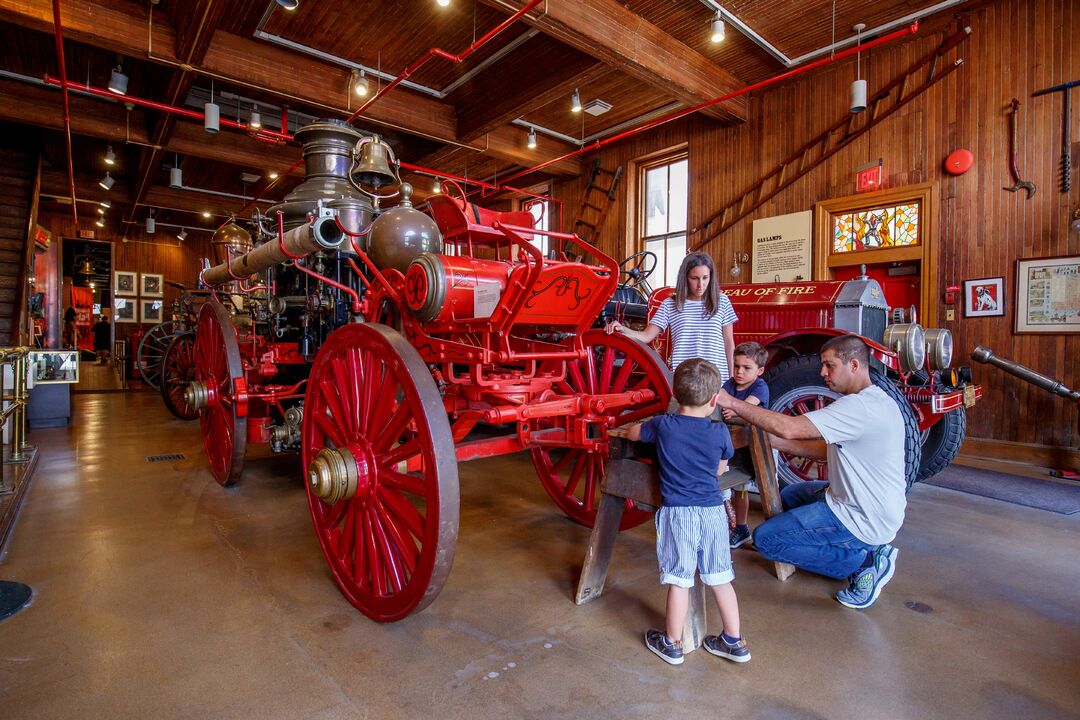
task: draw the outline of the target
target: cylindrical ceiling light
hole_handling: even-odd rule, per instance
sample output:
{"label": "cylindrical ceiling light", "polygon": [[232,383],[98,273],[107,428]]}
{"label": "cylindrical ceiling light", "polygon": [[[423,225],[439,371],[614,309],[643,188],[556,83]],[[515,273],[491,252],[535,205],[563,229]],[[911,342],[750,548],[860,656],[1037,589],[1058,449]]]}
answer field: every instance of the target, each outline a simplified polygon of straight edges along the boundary
{"label": "cylindrical ceiling light", "polygon": [[531,127],[528,134],[528,140],[527,145],[529,149],[535,149],[537,146],[537,138],[535,130],[536,129]]}
{"label": "cylindrical ceiling light", "polygon": [[369,80],[366,77],[366,71],[353,69],[352,74],[352,83],[354,92],[361,97],[367,96],[370,86]]}
{"label": "cylindrical ceiling light", "polygon": [[112,70],[108,85],[108,89],[113,92],[122,95],[126,94],[128,87],[128,77],[122,71],[122,66],[119,62],[117,67]]}
{"label": "cylindrical ceiling light", "polygon": [[178,165],[169,169],[169,186],[174,189],[178,189],[183,187],[182,169]]}
{"label": "cylindrical ceiling light", "polygon": [[110,190],[113,186],[116,180],[111,177],[109,172],[107,170],[105,177],[99,182],[99,186],[106,190]]}
{"label": "cylindrical ceiling light", "polygon": [[104,157],[104,161],[107,165],[111,166],[115,165],[116,160],[116,156],[111,145],[107,146],[107,151]]}
{"label": "cylindrical ceiling light", "polygon": [[440,6],[445,7],[449,6],[450,2],[450,0],[437,0],[437,4]]}
{"label": "cylindrical ceiling light", "polygon": [[440,178],[435,178],[434,182],[432,186],[432,190],[433,194],[440,194],[442,191]]}
{"label": "cylindrical ceiling light", "polygon": [[576,113],[582,111],[582,106],[580,98],[579,90],[575,89],[572,94],[571,110]]}
{"label": "cylindrical ceiling light", "polygon": [[711,30],[710,39],[712,43],[719,43],[723,41],[725,37],[725,25],[720,11],[717,11],[715,18],[711,22]]}
{"label": "cylindrical ceiling light", "polygon": [[[850,89],[850,112],[857,113],[864,111],[867,106],[867,94],[868,92],[867,81],[861,78],[861,50],[857,54],[857,79],[852,82]],[[861,45],[861,31],[866,28],[864,23],[858,23],[853,26],[853,30],[857,33],[857,45]]]}
{"label": "cylindrical ceiling light", "polygon": [[254,106],[250,116],[249,127],[253,129],[258,130],[262,128],[261,119],[261,115],[256,106]]}
{"label": "cylindrical ceiling light", "polygon": [[277,4],[286,10],[291,11],[297,9],[299,4],[299,0],[276,0]]}
{"label": "cylindrical ceiling light", "polygon": [[156,229],[156,223],[152,215],[152,208],[145,222],[146,234],[154,234]]}
{"label": "cylindrical ceiling light", "polygon": [[219,132],[220,126],[220,107],[216,104],[212,100],[204,104],[204,129],[210,133],[215,133]]}

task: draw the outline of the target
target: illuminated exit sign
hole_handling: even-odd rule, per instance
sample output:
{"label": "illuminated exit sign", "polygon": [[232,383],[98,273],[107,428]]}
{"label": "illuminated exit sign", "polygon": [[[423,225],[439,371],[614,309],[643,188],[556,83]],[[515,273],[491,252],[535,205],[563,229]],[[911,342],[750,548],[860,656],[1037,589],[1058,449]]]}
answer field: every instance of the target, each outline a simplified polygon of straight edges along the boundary
{"label": "illuminated exit sign", "polygon": [[883,172],[883,161],[879,159],[856,170],[857,192],[863,192],[877,190],[881,185]]}

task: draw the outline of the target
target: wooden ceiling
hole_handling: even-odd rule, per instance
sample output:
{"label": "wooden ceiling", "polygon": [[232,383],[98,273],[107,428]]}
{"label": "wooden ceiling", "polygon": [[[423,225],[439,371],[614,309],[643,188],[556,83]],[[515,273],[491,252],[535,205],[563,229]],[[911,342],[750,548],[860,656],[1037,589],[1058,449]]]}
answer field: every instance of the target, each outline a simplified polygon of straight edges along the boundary
{"label": "wooden ceiling", "polygon": [[[789,65],[728,23],[725,42],[713,44],[708,35],[715,4],[694,0],[546,0],[459,63],[436,56],[370,106],[354,125],[387,138],[403,160],[442,172],[490,180],[576,151],[582,139],[594,139],[642,123],[647,116],[707,100],[790,69]],[[225,118],[247,124],[256,102],[265,128],[290,132],[314,117],[348,118],[361,102],[349,89],[352,66],[367,67],[374,92],[433,48],[459,55],[526,4],[526,0],[451,0],[446,8],[431,0],[299,0],[299,8],[289,12],[272,0],[60,0],[67,78],[102,89],[118,61],[130,79],[128,97],[199,111],[212,90]],[[160,222],[186,226],[209,226],[245,205],[243,198],[264,192],[269,199],[281,198],[300,178],[270,179],[271,173],[283,173],[301,156],[296,145],[252,132],[225,128],[215,135],[204,132],[200,121],[139,104],[125,107],[124,100],[71,92],[71,124],[76,193],[80,200],[113,199],[108,221],[121,228],[143,221],[152,205]],[[45,139],[44,193],[69,196],[61,92],[40,79],[59,75],[51,0],[0,0],[0,121],[40,127]],[[851,37],[855,21],[872,29],[934,6],[936,0],[835,0],[822,0],[728,0],[720,4],[790,60]],[[515,183],[520,186],[581,173],[579,158],[565,159]],[[736,124],[746,120],[746,99],[738,98],[706,110],[715,123]],[[577,88],[584,103],[598,98],[613,107],[601,116],[570,112],[570,93]],[[187,190],[169,189],[168,169],[179,163]],[[118,182],[109,193],[96,186],[107,168]],[[538,148],[525,147],[529,125],[538,128]],[[96,219],[93,205],[79,205],[84,225]],[[110,144],[119,157],[110,169],[101,160]],[[431,181],[413,178],[421,190]]]}

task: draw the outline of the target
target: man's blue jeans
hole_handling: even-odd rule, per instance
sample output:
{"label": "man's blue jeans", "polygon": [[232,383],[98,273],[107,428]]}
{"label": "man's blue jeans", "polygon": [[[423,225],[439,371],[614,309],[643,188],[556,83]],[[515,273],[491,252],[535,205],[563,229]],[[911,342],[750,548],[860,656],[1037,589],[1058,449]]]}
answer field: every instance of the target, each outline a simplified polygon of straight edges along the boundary
{"label": "man's blue jeans", "polygon": [[780,495],[785,512],[766,521],[754,530],[754,542],[759,552],[770,560],[789,563],[808,571],[838,579],[847,578],[862,566],[868,554],[874,547],[861,541],[843,526],[824,500],[827,482],[797,482],[783,489]]}

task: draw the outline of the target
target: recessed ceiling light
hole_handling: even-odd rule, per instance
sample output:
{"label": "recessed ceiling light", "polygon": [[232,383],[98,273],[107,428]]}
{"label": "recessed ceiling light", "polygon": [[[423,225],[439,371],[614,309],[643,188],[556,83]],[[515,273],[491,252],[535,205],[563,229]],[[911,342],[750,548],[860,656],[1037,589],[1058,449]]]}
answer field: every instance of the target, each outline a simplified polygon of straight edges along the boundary
{"label": "recessed ceiling light", "polygon": [[202,214],[203,217],[208,219],[209,218],[211,217],[211,213],[208,211],[203,211]]}

